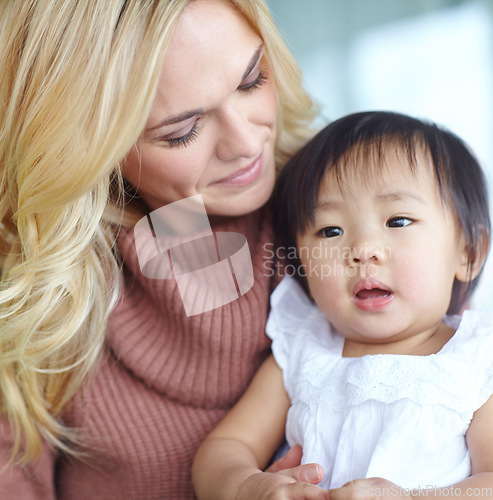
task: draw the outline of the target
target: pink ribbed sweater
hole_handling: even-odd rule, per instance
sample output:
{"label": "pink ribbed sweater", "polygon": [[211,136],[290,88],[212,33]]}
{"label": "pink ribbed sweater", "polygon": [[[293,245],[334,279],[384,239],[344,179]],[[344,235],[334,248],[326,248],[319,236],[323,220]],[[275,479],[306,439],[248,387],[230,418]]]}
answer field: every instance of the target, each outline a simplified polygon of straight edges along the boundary
{"label": "pink ribbed sweater", "polygon": [[[125,282],[124,293],[111,318],[108,335],[109,355],[100,368],[93,382],[77,395],[64,417],[67,423],[82,429],[93,458],[89,464],[61,457],[46,448],[40,460],[23,469],[12,466],[0,475],[0,498],[26,500],[61,499],[65,500],[158,499],[183,499],[194,498],[190,477],[191,461],[200,442],[240,396],[258,367],[269,351],[269,342],[264,333],[269,297],[275,279],[269,269],[271,263],[272,237],[270,218],[265,210],[245,217],[232,219],[214,230],[240,232],[247,237],[253,262],[255,280],[253,288],[238,300],[215,310],[187,318],[175,282],[168,280],[151,280],[143,277],[138,266],[132,230],[123,231],[119,239],[118,246],[125,263],[124,270]],[[0,470],[8,455],[10,442],[6,422],[0,420]]]}

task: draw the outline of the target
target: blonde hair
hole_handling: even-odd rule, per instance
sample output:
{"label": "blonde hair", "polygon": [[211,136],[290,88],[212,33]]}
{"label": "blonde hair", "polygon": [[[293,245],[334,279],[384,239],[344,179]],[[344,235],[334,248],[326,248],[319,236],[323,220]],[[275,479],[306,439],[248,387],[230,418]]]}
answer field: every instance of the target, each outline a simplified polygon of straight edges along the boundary
{"label": "blonde hair", "polygon": [[[0,167],[0,263],[2,270],[0,289],[0,412],[8,417],[16,435],[12,458],[22,451],[20,459],[25,462],[40,454],[42,438],[55,447],[72,454],[77,435],[60,421],[61,411],[96,368],[104,349],[107,318],[118,297],[120,270],[114,253],[115,222],[124,220],[122,204],[123,183],[118,166],[142,133],[153,102],[164,54],[178,17],[190,0],[10,0],[0,4]],[[265,41],[266,53],[279,90],[280,114],[277,162],[281,165],[307,138],[307,125],[313,117],[312,104],[302,87],[298,69],[276,30],[261,0],[230,0],[242,11]]]}

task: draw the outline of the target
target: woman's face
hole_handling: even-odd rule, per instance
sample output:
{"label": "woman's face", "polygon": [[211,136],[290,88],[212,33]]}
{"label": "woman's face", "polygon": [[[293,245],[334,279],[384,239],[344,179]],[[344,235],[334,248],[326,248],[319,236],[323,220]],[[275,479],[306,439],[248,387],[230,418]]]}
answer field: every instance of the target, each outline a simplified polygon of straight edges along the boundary
{"label": "woman's face", "polygon": [[255,33],[242,15],[226,0],[198,0],[189,3],[179,19],[164,60],[156,97],[142,137],[125,160],[123,170],[124,176],[137,190],[152,211],[166,204],[198,194],[202,195],[207,211],[211,215],[231,216],[245,214],[262,206],[269,199],[275,180],[274,148],[276,139],[276,90],[263,54],[263,40]]}

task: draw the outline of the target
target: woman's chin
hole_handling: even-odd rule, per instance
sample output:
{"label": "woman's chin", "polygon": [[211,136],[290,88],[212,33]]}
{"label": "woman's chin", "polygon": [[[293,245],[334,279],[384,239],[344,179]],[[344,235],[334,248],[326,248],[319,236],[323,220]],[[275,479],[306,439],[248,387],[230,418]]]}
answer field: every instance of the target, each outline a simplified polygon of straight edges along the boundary
{"label": "woman's chin", "polygon": [[209,202],[204,195],[204,200],[207,213],[209,216],[228,217],[236,217],[246,215],[259,209],[265,205],[271,196],[273,187],[273,186],[263,186],[263,188],[252,189],[252,192],[248,193],[242,193],[235,196],[224,197],[221,201],[216,198]]}

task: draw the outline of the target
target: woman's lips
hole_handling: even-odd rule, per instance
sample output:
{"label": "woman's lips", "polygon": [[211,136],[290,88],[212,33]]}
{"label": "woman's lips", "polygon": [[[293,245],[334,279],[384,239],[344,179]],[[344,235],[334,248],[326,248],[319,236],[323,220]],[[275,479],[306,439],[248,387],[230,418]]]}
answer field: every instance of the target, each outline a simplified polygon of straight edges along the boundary
{"label": "woman's lips", "polygon": [[261,154],[253,163],[246,167],[238,170],[232,174],[217,181],[213,184],[219,184],[224,186],[233,187],[243,187],[248,185],[253,182],[261,175],[263,167],[263,157]]}
{"label": "woman's lips", "polygon": [[358,282],[353,291],[353,300],[356,306],[363,311],[368,312],[377,312],[384,309],[393,301],[394,297],[393,291],[383,284],[373,279],[366,279]]}

